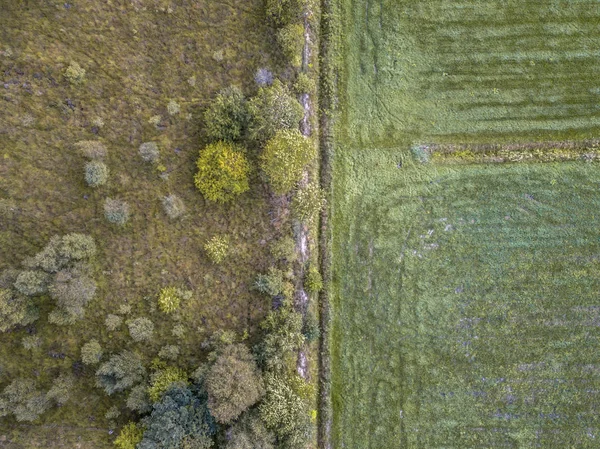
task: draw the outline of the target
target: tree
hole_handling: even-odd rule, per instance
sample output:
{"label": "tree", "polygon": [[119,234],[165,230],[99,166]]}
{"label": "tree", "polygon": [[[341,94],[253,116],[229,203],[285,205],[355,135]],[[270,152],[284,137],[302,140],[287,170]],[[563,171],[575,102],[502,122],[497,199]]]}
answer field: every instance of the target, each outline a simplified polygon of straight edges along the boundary
{"label": "tree", "polygon": [[296,130],[281,130],[276,133],[274,137],[267,142],[260,156],[260,165],[262,169],[267,176],[272,189],[277,194],[285,194],[292,190],[301,178],[305,167],[315,156],[315,148],[311,141]]}
{"label": "tree", "polygon": [[124,201],[117,199],[106,198],[104,205],[104,210],[105,218],[111,223],[116,224],[121,226],[125,224],[129,219],[130,215],[130,208],[128,203]]}
{"label": "tree", "polygon": [[168,389],[159,402],[155,403],[151,414],[144,420],[145,430],[142,439],[136,449],[149,449],[178,448],[193,441],[195,448],[200,449],[209,448],[213,446],[212,436],[215,432],[215,424],[206,406],[206,395],[199,392],[194,392],[188,387],[178,384],[174,384]]}
{"label": "tree", "polygon": [[275,449],[275,435],[267,429],[257,413],[253,412],[248,412],[243,415],[240,420],[233,425],[227,433],[228,439],[224,449]]}
{"label": "tree", "polygon": [[296,352],[304,342],[304,337],[302,333],[303,322],[302,315],[288,308],[284,308],[270,312],[261,324],[261,326],[266,333],[262,341],[258,346],[258,350],[261,363],[266,370],[283,372],[295,363]]}
{"label": "tree", "polygon": [[186,386],[188,377],[186,373],[183,370],[173,366],[168,366],[163,369],[161,369],[151,375],[150,387],[148,389],[148,393],[151,401],[156,402],[160,399],[164,392],[168,390],[172,384],[178,383]]}
{"label": "tree", "polygon": [[85,164],[85,180],[87,184],[91,187],[98,187],[107,183],[109,172],[108,168],[104,162],[96,160],[92,160]]}
{"label": "tree", "polygon": [[84,364],[89,365],[94,365],[100,362],[103,352],[101,346],[97,340],[93,339],[83,345],[81,349],[81,359]]}
{"label": "tree", "polygon": [[21,293],[28,296],[40,295],[46,292],[47,290],[49,278],[48,274],[38,270],[26,270],[20,272],[13,286]]}
{"label": "tree", "polygon": [[117,438],[115,439],[114,444],[118,449],[136,449],[137,444],[142,440],[143,432],[143,427],[133,422],[130,422],[122,428]]}
{"label": "tree", "polygon": [[126,403],[127,408],[131,410],[136,411],[141,414],[149,412],[152,408],[152,404],[148,392],[148,386],[145,384],[141,384],[132,388],[127,398]]}
{"label": "tree", "polygon": [[211,413],[219,423],[230,423],[259,400],[263,393],[262,379],[255,362],[251,354],[244,344],[234,344],[225,347],[210,369],[205,379],[205,386],[209,397],[208,404]]}
{"label": "tree", "polygon": [[294,98],[285,85],[276,79],[271,86],[260,88],[258,94],[253,98],[249,102],[248,108],[251,116],[250,127],[250,137],[259,141],[263,142],[271,138],[280,130],[284,130],[297,129],[300,121],[302,120],[304,113],[302,105]]}
{"label": "tree", "polygon": [[77,319],[83,318],[85,312],[84,308],[95,295],[96,289],[96,283],[83,271],[79,269],[64,269],[57,273],[52,284],[49,288],[50,296],[55,299],[58,308]]}
{"label": "tree", "polygon": [[73,376],[64,372],[55,379],[51,388],[47,394],[47,398],[56,402],[60,406],[64,405],[69,400],[71,395],[71,391],[74,385],[75,380]]}
{"label": "tree", "polygon": [[249,118],[246,101],[242,92],[238,86],[231,86],[220,91],[212,102],[204,114],[204,118],[207,137],[213,141],[225,141],[234,142],[240,139],[243,135],[247,127]]}
{"label": "tree", "polygon": [[125,350],[121,353],[116,355],[112,355],[109,360],[101,365],[96,373],[96,386],[103,388],[108,395],[125,390],[142,381],[146,375],[146,371],[142,364],[140,356],[133,352]]}
{"label": "tree", "polygon": [[130,335],[134,341],[138,342],[151,340],[154,330],[154,325],[150,319],[142,317],[140,317],[135,319],[127,321],[128,326]]}
{"label": "tree", "polygon": [[5,332],[18,325],[24,326],[33,322],[39,318],[39,314],[38,310],[33,304],[31,299],[21,294],[10,289],[0,288],[0,332]]}
{"label": "tree", "polygon": [[181,300],[177,287],[166,287],[161,289],[158,300],[158,308],[163,312],[168,314],[176,311],[179,307]]}
{"label": "tree", "polygon": [[17,421],[34,421],[50,407],[50,401],[43,392],[37,389],[34,380],[28,379],[17,378],[10,383],[4,390],[0,400],[2,404],[0,415],[5,414],[12,413],[15,417]]}
{"label": "tree", "polygon": [[229,202],[239,195],[249,190],[248,176],[250,167],[240,147],[233,144],[220,141],[209,145],[203,149],[197,162],[198,171],[194,177],[195,184],[205,198],[211,201],[223,203]]}
{"label": "tree", "polygon": [[210,240],[205,243],[204,248],[206,252],[208,257],[212,262],[216,264],[220,264],[224,260],[227,255],[229,251],[229,240],[228,236],[219,236],[215,235]]}

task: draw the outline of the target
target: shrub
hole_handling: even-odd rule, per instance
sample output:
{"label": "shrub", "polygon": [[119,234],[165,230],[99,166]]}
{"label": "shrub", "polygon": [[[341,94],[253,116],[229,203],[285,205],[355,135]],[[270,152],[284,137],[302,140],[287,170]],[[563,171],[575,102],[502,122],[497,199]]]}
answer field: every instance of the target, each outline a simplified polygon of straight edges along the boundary
{"label": "shrub", "polygon": [[138,151],[140,156],[145,162],[149,162],[154,163],[158,161],[160,155],[158,145],[154,142],[146,142],[141,144]]}
{"label": "shrub", "polygon": [[277,194],[285,194],[292,190],[301,178],[305,167],[315,157],[315,150],[311,141],[305,137],[297,130],[282,130],[277,132],[275,136],[267,142],[260,156],[260,165],[262,169],[267,176],[272,189]]}
{"label": "shrub", "polygon": [[264,398],[259,407],[260,415],[267,428],[272,430],[280,438],[284,438],[288,435],[292,434],[299,423],[303,421],[303,417],[308,415],[308,409],[307,405],[303,400],[291,387],[286,378],[278,374],[268,373],[265,377],[266,393]]}
{"label": "shrub", "polygon": [[24,349],[32,351],[40,347],[41,343],[41,340],[39,336],[31,335],[27,335],[29,336],[25,336],[22,340],[22,345]]}
{"label": "shrub", "polygon": [[95,295],[97,287],[95,281],[86,275],[76,270],[62,270],[56,274],[54,281],[49,288],[50,296],[55,299],[58,307],[77,319],[83,318],[85,311],[84,309],[87,304]]}
{"label": "shrub", "polygon": [[85,79],[86,71],[76,62],[72,61],[69,66],[65,70],[64,75],[67,80],[72,84],[79,84],[83,83]]}
{"label": "shrub", "polygon": [[235,344],[225,347],[210,369],[205,379],[205,385],[208,395],[208,405],[212,415],[219,423],[229,423],[236,419],[239,415],[257,402],[263,394],[262,378],[253,358],[247,347],[242,344]]}
{"label": "shrub", "polygon": [[181,324],[176,324],[178,325],[173,326],[172,331],[172,335],[179,338],[183,338],[185,335],[185,326]]}
{"label": "shrub", "polygon": [[123,318],[117,315],[112,314],[108,314],[105,320],[105,324],[108,330],[112,332],[119,328],[122,324],[123,322]]}
{"label": "shrub", "polygon": [[303,117],[304,111],[302,106],[291,94],[286,86],[278,80],[274,80],[272,86],[260,88],[258,94],[248,102],[248,108],[251,118],[249,130],[251,138],[261,141],[265,141],[273,137],[277,131],[284,129],[296,129]]}
{"label": "shrub", "polygon": [[162,200],[162,204],[165,212],[169,218],[174,219],[179,218],[185,211],[185,206],[183,202],[177,195],[171,194],[172,195],[165,196]]}
{"label": "shrub", "polygon": [[299,23],[290,23],[279,30],[277,34],[277,40],[282,52],[285,57],[293,67],[298,68],[302,65],[302,55],[304,44],[304,26]]}
{"label": "shrub", "polygon": [[302,315],[288,308],[283,308],[279,310],[270,312],[261,324],[261,326],[266,333],[258,348],[261,363],[265,369],[275,371],[282,372],[289,368],[294,366],[296,358],[296,352],[304,342],[305,339],[302,333],[303,323]]}
{"label": "shrub", "polygon": [[159,295],[158,302],[158,306],[161,311],[165,313],[171,313],[175,311],[179,308],[181,300],[178,289],[174,287],[166,287],[161,290]]}
{"label": "shrub", "polygon": [[127,398],[126,403],[127,408],[131,410],[136,411],[141,414],[147,413],[152,409],[152,405],[148,393],[148,386],[144,384],[135,386],[131,389],[130,393]]}
{"label": "shrub", "polygon": [[86,365],[94,365],[99,363],[102,357],[103,353],[101,346],[97,340],[93,339],[83,345],[81,349],[81,358],[82,362]]}
{"label": "shrub", "polygon": [[75,381],[74,377],[70,374],[63,373],[56,378],[47,394],[47,398],[50,400],[55,401],[58,406],[62,406],[67,403],[71,396],[71,392],[73,388]]}
{"label": "shrub", "polygon": [[21,293],[28,296],[40,295],[46,292],[48,288],[49,276],[45,273],[41,271],[26,270],[19,273],[19,274],[13,286]]}
{"label": "shrub", "polygon": [[114,406],[110,407],[104,415],[105,419],[115,419],[119,417],[121,413],[119,409],[115,404]]}
{"label": "shrub", "polygon": [[318,321],[316,317],[311,313],[307,313],[304,322],[302,330],[302,334],[303,334],[307,342],[311,343],[319,339],[320,335],[320,329]]}
{"label": "shrub", "polygon": [[1,400],[4,404],[4,414],[12,413],[18,422],[26,421],[30,422],[34,421],[50,407],[50,401],[43,392],[37,389],[34,381],[30,379],[17,378],[10,383],[2,392]]}
{"label": "shrub", "polygon": [[104,204],[104,213],[107,220],[111,223],[119,225],[124,225],[128,221],[130,213],[130,209],[128,203],[119,199],[115,199],[107,198]]}
{"label": "shrub", "polygon": [[77,322],[79,318],[71,314],[67,311],[60,308],[56,308],[50,312],[48,316],[48,321],[53,324],[61,326],[73,325]]}
{"label": "shrub", "polygon": [[96,373],[96,386],[103,389],[108,395],[125,390],[142,381],[146,374],[146,371],[142,364],[140,356],[133,352],[125,350],[121,353],[116,355],[112,355],[109,360],[101,365]]}
{"label": "shrub", "polygon": [[273,74],[269,69],[265,68],[259,68],[255,74],[254,79],[257,84],[261,87],[269,86],[272,84],[274,79]]}
{"label": "shrub", "polygon": [[267,274],[259,274],[256,279],[254,285],[255,288],[262,293],[272,296],[274,296],[282,292],[284,288],[284,275],[283,271],[278,269],[274,267],[270,267]]}
{"label": "shrub", "polygon": [[207,409],[205,395],[198,396],[187,387],[180,384],[173,384],[153,407],[152,413],[145,420],[146,427],[142,440],[135,448],[140,449],[173,448],[185,447],[184,444],[193,444],[188,447],[198,449],[210,448],[213,444],[212,437],[216,430],[214,422]]}
{"label": "shrub", "polygon": [[37,309],[33,304],[30,298],[9,289],[0,288],[0,332],[5,332],[18,325],[24,326],[33,322],[39,318],[39,313]]}
{"label": "shrub", "polygon": [[249,117],[245,98],[239,87],[235,86],[231,86],[219,92],[204,114],[204,120],[207,137],[213,141],[228,141],[233,142],[238,140],[243,136],[248,124]]}
{"label": "shrub", "polygon": [[98,141],[80,141],[75,144],[75,146],[81,153],[85,157],[89,159],[95,160],[99,160],[104,159],[107,155],[107,150],[104,144]]}
{"label": "shrub", "polygon": [[226,236],[213,236],[210,240],[205,243],[204,248],[206,252],[208,257],[212,262],[216,264],[220,264],[224,260],[228,253],[229,249],[229,238]]}
{"label": "shrub", "polygon": [[221,142],[217,142],[207,146],[200,152],[200,156],[197,162],[198,171],[194,177],[195,184],[205,198],[211,201],[225,203],[230,201],[240,194],[249,190],[248,176],[250,167],[240,147],[229,143]]}
{"label": "shrub", "polygon": [[270,251],[271,255],[277,260],[285,260],[292,263],[296,261],[297,259],[296,245],[294,239],[290,236],[285,236],[271,244]]}
{"label": "shrub", "polygon": [[72,233],[62,237],[61,245],[59,247],[58,251],[61,256],[71,260],[86,260],[95,256],[96,252],[96,246],[92,237],[84,234]]}
{"label": "shrub", "polygon": [[118,313],[122,315],[126,315],[130,313],[131,313],[132,308],[131,305],[127,304],[121,304],[118,309]]}
{"label": "shrub", "polygon": [[92,187],[97,187],[103,185],[107,182],[109,172],[107,167],[105,163],[96,160],[92,160],[85,164],[85,180],[88,185]]}
{"label": "shrub", "polygon": [[179,113],[180,111],[180,105],[175,100],[171,99],[168,104],[167,106],[167,110],[170,116],[175,115]]}
{"label": "shrub", "polygon": [[185,371],[173,366],[169,366],[152,374],[150,384],[148,391],[149,396],[152,402],[156,402],[160,400],[161,396],[168,390],[171,385],[175,383],[183,385],[187,385],[188,381],[187,382],[188,377]]}
{"label": "shrub", "polygon": [[142,317],[127,321],[130,335],[134,341],[139,342],[144,341],[148,341],[152,338],[154,330],[154,324],[147,318]]}
{"label": "shrub", "polygon": [[142,426],[134,422],[130,422],[122,428],[119,434],[115,440],[114,445],[119,449],[136,449],[138,443],[142,440],[143,434],[143,430]]}
{"label": "shrub", "polygon": [[311,266],[307,272],[305,276],[304,282],[304,286],[307,291],[311,293],[317,293],[321,291],[323,287],[323,283],[321,274],[316,266]]}
{"label": "shrub", "polygon": [[180,353],[180,349],[179,346],[175,345],[166,345],[161,348],[158,355],[161,359],[169,360],[174,361],[178,358]]}
{"label": "shrub", "polygon": [[272,21],[274,25],[280,26],[298,18],[302,10],[300,0],[266,0],[266,14],[270,21]]}
{"label": "shrub", "polygon": [[297,191],[292,201],[292,213],[297,220],[308,223],[313,223],[325,205],[325,194],[317,182],[312,182]]}
{"label": "shrub", "polygon": [[294,91],[298,94],[305,94],[314,95],[316,91],[316,82],[306,74],[304,72],[300,72],[297,76],[296,80],[294,84]]}
{"label": "shrub", "polygon": [[255,412],[250,412],[243,415],[241,419],[230,428],[227,433],[229,437],[224,449],[275,449],[275,435],[267,429],[263,422]]}

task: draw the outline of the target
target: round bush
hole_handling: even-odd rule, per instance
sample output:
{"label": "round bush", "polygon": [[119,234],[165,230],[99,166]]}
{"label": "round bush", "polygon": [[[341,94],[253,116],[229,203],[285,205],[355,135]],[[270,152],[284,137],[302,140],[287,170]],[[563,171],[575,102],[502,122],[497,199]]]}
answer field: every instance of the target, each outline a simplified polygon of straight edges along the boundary
{"label": "round bush", "polygon": [[165,313],[171,313],[175,311],[179,308],[181,300],[179,293],[177,288],[173,287],[167,287],[162,289],[159,295],[158,302],[158,306],[161,311]]}
{"label": "round bush", "polygon": [[59,249],[60,255],[68,259],[78,260],[91,259],[96,253],[96,246],[92,237],[88,235],[76,233],[72,233],[62,237],[62,244]]}
{"label": "round bush", "polygon": [[106,198],[104,205],[104,213],[107,220],[111,223],[119,225],[124,225],[128,221],[130,214],[130,209],[128,203],[121,200],[116,199]]}
{"label": "round bush", "polygon": [[210,140],[217,141],[235,141],[240,139],[243,135],[248,123],[248,114],[246,101],[242,92],[237,86],[231,86],[221,91],[211,103],[204,115],[205,128],[207,136]]}
{"label": "round bush", "polygon": [[260,156],[260,164],[262,169],[267,176],[272,189],[277,194],[285,194],[292,190],[301,178],[305,167],[316,155],[315,147],[310,140],[305,137],[297,130],[281,130],[276,133],[274,137],[267,142]]}
{"label": "round bush", "polygon": [[171,115],[175,115],[179,113],[180,111],[180,105],[174,100],[170,100],[167,106],[167,110],[170,116]]}
{"label": "round bush", "polygon": [[316,293],[322,290],[323,286],[322,276],[316,266],[311,266],[306,274],[304,282],[304,286],[306,290],[312,293]]}
{"label": "round bush", "polygon": [[198,171],[194,177],[195,184],[205,198],[211,201],[224,203],[228,202],[249,189],[248,175],[250,170],[250,167],[240,147],[224,142],[218,142],[210,145],[200,152],[200,156],[197,162]]}
{"label": "round bush", "polygon": [[127,323],[129,330],[130,335],[134,341],[138,342],[151,340],[153,335],[154,329],[154,324],[149,319],[142,317],[128,321]]}
{"label": "round bush", "polygon": [[105,320],[105,324],[108,330],[110,331],[114,331],[120,327],[123,322],[123,318],[117,315],[112,314],[108,314]]}
{"label": "round bush", "polygon": [[158,161],[160,155],[158,145],[154,142],[146,142],[141,144],[138,151],[141,157],[145,162],[151,162],[153,163]]}
{"label": "round bush", "polygon": [[79,84],[83,83],[86,74],[86,70],[81,67],[77,62],[71,62],[69,66],[65,70],[64,75],[67,80],[72,84]]}
{"label": "round bush", "polygon": [[15,282],[14,287],[21,293],[28,296],[32,296],[42,294],[46,292],[48,287],[49,275],[41,271],[27,270],[21,272],[18,276]]}
{"label": "round bush", "polygon": [[100,161],[93,160],[85,164],[85,180],[88,185],[92,187],[97,187],[103,185],[107,182],[109,172],[106,164]]}
{"label": "round bush", "polygon": [[97,340],[93,339],[83,345],[81,349],[81,359],[84,364],[89,365],[94,365],[100,362],[102,357],[103,353],[101,346]]}
{"label": "round bush", "polygon": [[207,255],[212,262],[216,264],[220,264],[224,260],[228,253],[229,247],[229,240],[227,236],[213,236],[204,246]]}
{"label": "round bush", "polygon": [[171,194],[172,195],[165,196],[162,200],[162,204],[165,212],[169,218],[174,219],[178,218],[185,213],[185,206],[183,202],[177,195]]}

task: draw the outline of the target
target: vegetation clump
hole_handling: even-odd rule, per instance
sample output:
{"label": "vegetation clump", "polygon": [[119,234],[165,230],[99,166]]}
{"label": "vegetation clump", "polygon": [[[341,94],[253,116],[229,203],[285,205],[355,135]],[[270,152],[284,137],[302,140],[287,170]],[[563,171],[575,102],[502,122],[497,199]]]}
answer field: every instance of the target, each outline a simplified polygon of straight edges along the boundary
{"label": "vegetation clump", "polygon": [[228,254],[229,250],[229,238],[226,236],[213,236],[210,240],[205,243],[204,248],[206,252],[208,257],[213,263],[218,264],[222,263]]}
{"label": "vegetation clump", "polygon": [[325,205],[325,194],[317,182],[311,182],[299,189],[296,193],[292,201],[292,210],[294,217],[298,220],[309,224],[314,222]]}
{"label": "vegetation clump", "polygon": [[33,303],[30,298],[10,289],[2,289],[0,291],[0,332],[5,332],[18,325],[24,326],[33,322],[39,318],[39,312]]}
{"label": "vegetation clump", "polygon": [[294,240],[291,236],[285,236],[280,239],[276,240],[270,247],[270,254],[277,260],[284,260],[291,263],[295,262],[297,259],[296,244]]}
{"label": "vegetation clump", "polygon": [[166,287],[161,290],[159,295],[158,302],[158,306],[161,311],[168,314],[174,312],[178,309],[180,305],[181,299],[179,291],[176,287]]}
{"label": "vegetation clump", "polygon": [[277,40],[284,56],[294,68],[299,68],[302,63],[302,53],[304,45],[304,26],[300,23],[290,23],[280,29],[277,34]]}
{"label": "vegetation clump", "polygon": [[171,98],[167,106],[167,111],[171,116],[175,115],[179,113],[181,109],[179,103]]}
{"label": "vegetation clump", "polygon": [[112,332],[116,330],[121,326],[123,322],[123,318],[121,316],[113,314],[108,314],[106,317],[105,321],[105,325],[108,330]]}
{"label": "vegetation clump", "polygon": [[181,199],[175,194],[173,194],[163,197],[162,202],[163,207],[165,212],[170,219],[176,219],[182,216],[185,212],[185,205]]}
{"label": "vegetation clump", "polygon": [[93,160],[85,163],[85,180],[87,184],[91,187],[97,187],[106,184],[108,179],[109,171],[107,165],[101,161]]}
{"label": "vegetation clump", "polygon": [[130,422],[123,427],[114,442],[114,445],[119,449],[136,449],[137,445],[141,442],[143,434],[143,427],[139,424],[132,422]]}
{"label": "vegetation clump", "polygon": [[142,317],[140,317],[128,321],[127,323],[129,330],[130,335],[134,341],[139,342],[144,341],[148,341],[152,338],[154,331],[154,325],[150,319]]}
{"label": "vegetation clump", "polygon": [[297,129],[292,130],[281,130],[276,133],[274,137],[267,142],[260,156],[260,164],[269,181],[272,190],[277,194],[286,194],[292,190],[301,178],[305,167],[315,156],[315,150],[314,146],[310,140],[302,135]]}
{"label": "vegetation clump", "polygon": [[175,345],[165,345],[160,349],[159,354],[158,353],[159,358],[167,360],[174,361],[178,358],[180,353],[180,349],[179,346]]}
{"label": "vegetation clump", "polygon": [[323,288],[323,282],[321,274],[316,266],[310,266],[310,267],[305,276],[304,282],[304,286],[307,291],[311,293],[316,293],[320,292]]}
{"label": "vegetation clump", "polygon": [[75,381],[73,375],[66,373],[62,373],[55,379],[51,387],[46,396],[50,400],[55,402],[59,406],[63,406],[69,401]]}
{"label": "vegetation clump", "polygon": [[316,82],[306,74],[304,72],[300,72],[297,76],[296,80],[293,87],[295,92],[298,94],[307,94],[311,95],[315,94],[316,90]]}
{"label": "vegetation clump", "polygon": [[14,284],[17,291],[24,295],[31,296],[39,295],[45,293],[48,289],[48,283],[51,277],[46,273],[39,270],[26,270],[21,272],[20,272]]}
{"label": "vegetation clump", "polygon": [[224,449],[275,449],[276,445],[276,439],[274,434],[266,428],[264,423],[258,414],[254,412],[249,412],[242,415],[241,419],[234,424],[228,431],[229,438]]}
{"label": "vegetation clump", "polygon": [[109,360],[103,363],[96,372],[96,386],[103,389],[108,395],[125,390],[142,381],[146,375],[146,371],[139,355],[131,351],[126,350],[118,354],[112,355]]}
{"label": "vegetation clump", "polygon": [[83,83],[85,79],[86,70],[81,67],[77,62],[72,61],[68,67],[64,70],[64,76],[70,83],[75,85]]}
{"label": "vegetation clump", "polygon": [[75,146],[81,153],[85,157],[91,160],[101,160],[107,157],[107,151],[106,147],[102,142],[98,141],[80,141],[75,144]]}
{"label": "vegetation clump", "polygon": [[148,162],[154,163],[158,161],[160,154],[159,149],[157,143],[153,142],[145,142],[140,145],[138,150],[139,154],[143,161]]}
{"label": "vegetation clump", "polygon": [[187,382],[188,377],[185,371],[179,368],[172,366],[168,366],[157,371],[151,375],[150,386],[148,389],[148,394],[152,402],[156,402],[159,401],[164,392],[168,390],[171,385],[175,383],[183,385],[187,385],[188,381]]}
{"label": "vegetation clump", "polygon": [[29,422],[36,421],[38,417],[50,408],[51,402],[45,393],[38,389],[34,380],[26,378],[17,378],[5,387],[0,397],[0,417],[12,414],[17,421],[21,422],[25,421]]}
{"label": "vegetation clump", "polygon": [[131,410],[136,411],[141,414],[149,412],[152,408],[152,404],[148,392],[148,386],[145,384],[141,384],[132,388],[127,398],[126,403],[127,408]]}
{"label": "vegetation clump", "polygon": [[86,365],[94,365],[100,362],[103,354],[102,348],[100,344],[97,340],[93,339],[83,345],[81,349],[81,358],[82,362]]}
{"label": "vegetation clump", "polygon": [[248,125],[249,116],[245,98],[240,88],[236,86],[231,86],[220,91],[207,109],[204,114],[204,120],[207,137],[212,141],[225,141],[234,142],[240,140],[243,136]]}
{"label": "vegetation clump", "polygon": [[285,283],[284,275],[283,271],[274,267],[270,267],[267,273],[258,275],[255,281],[254,286],[258,291],[267,295],[273,296],[277,295],[283,291]]}
{"label": "vegetation clump", "polygon": [[107,198],[104,204],[104,214],[107,220],[111,223],[122,226],[129,220],[130,212],[130,208],[128,203],[119,199],[115,199]]}

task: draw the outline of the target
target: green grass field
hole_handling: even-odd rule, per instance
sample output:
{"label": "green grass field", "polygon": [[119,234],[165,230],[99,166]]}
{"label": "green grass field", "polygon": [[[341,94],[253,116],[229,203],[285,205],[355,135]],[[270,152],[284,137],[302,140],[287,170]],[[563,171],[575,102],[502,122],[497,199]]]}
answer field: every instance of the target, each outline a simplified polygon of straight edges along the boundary
{"label": "green grass field", "polygon": [[600,282],[600,172],[595,165],[582,163],[475,165],[466,166],[414,165],[410,156],[399,150],[343,150],[336,155],[334,175],[334,297],[333,370],[334,446],[350,449],[385,448],[597,448],[600,430],[597,406],[600,387],[600,366],[596,357],[600,346],[600,308],[597,301]]}
{"label": "green grass field", "polygon": [[[270,306],[266,300],[249,288],[257,272],[268,267],[268,244],[274,232],[269,220],[266,189],[255,174],[250,191],[232,205],[222,206],[207,203],[193,186],[194,163],[203,144],[202,112],[218,90],[235,83],[252,95],[256,89],[252,74],[260,67],[273,66],[270,55],[273,39],[265,23],[263,0],[203,1],[109,1],[87,0],[65,2],[0,0],[0,219],[0,268],[19,267],[22,260],[42,249],[52,235],[82,232],[93,236],[99,249],[96,297],[87,308],[85,321],[67,328],[47,324],[48,304],[42,305],[42,318],[31,327],[0,335],[0,390],[17,376],[34,378],[44,390],[59,371],[77,368],[81,345],[93,337],[100,341],[107,355],[127,347],[140,352],[147,366],[163,344],[180,344],[181,354],[178,364],[191,372],[204,356],[199,344],[217,329],[254,330]],[[0,425],[0,447],[75,447],[76,440],[96,449],[110,444],[109,428],[116,429],[133,416],[124,406],[126,394],[110,398],[94,385],[94,366],[80,373],[70,404],[49,410],[38,423],[23,427],[7,416]],[[73,145],[80,140],[100,140],[108,149],[109,182],[96,190],[89,187],[84,182],[84,159]],[[107,314],[116,312],[121,304],[132,305],[131,317],[148,316],[156,325],[156,337],[148,344],[132,342],[125,325],[110,333],[103,324]],[[160,288],[171,285],[194,291],[192,299],[182,305],[179,321],[155,310],[156,298]],[[131,205],[131,219],[123,229],[108,223],[102,214],[105,197],[122,198]],[[203,249],[204,242],[218,233],[231,236],[231,255],[220,267],[210,263]],[[158,141],[164,173],[142,161],[137,151],[140,143]],[[179,220],[170,220],[163,210],[160,199],[169,194],[176,194],[185,202],[186,214]],[[86,70],[85,83],[72,86],[62,75],[72,60]],[[23,348],[20,340],[30,332],[41,337],[43,346],[31,353]],[[111,405],[117,405],[122,414],[114,423],[103,417]],[[175,322],[183,324],[187,332],[183,341],[170,334]],[[167,106],[172,99],[180,105],[180,113],[169,114]]]}
{"label": "green grass field", "polygon": [[597,1],[519,0],[343,0],[344,58],[344,86],[342,90],[342,125],[338,134],[356,146],[392,147],[402,142],[502,142],[594,138],[600,129],[600,92],[598,83],[600,31],[597,26],[600,15],[600,5]]}

